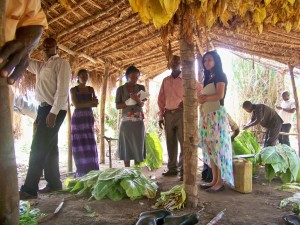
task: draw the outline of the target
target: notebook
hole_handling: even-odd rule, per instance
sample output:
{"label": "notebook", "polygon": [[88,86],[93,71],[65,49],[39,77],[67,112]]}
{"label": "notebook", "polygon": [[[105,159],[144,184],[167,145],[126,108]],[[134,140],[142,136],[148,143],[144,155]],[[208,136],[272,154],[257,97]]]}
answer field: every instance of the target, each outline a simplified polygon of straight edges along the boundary
{"label": "notebook", "polygon": [[[213,112],[214,112],[220,109],[220,101],[218,100],[219,101],[206,102],[201,106],[201,110],[206,114]],[[215,83],[210,83],[202,89],[202,94],[205,95],[211,95],[216,93]]]}

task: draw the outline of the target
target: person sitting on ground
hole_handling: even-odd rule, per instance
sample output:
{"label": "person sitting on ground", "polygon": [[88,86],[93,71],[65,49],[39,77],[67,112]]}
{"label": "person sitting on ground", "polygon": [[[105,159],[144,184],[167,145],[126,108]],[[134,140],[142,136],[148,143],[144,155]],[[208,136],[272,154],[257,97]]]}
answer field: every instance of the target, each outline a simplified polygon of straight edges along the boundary
{"label": "person sitting on ground", "polygon": [[99,170],[98,153],[97,148],[97,144],[95,139],[94,130],[94,117],[92,107],[98,107],[98,100],[95,94],[93,87],[87,86],[86,85],[89,75],[88,71],[84,69],[80,69],[78,72],[78,85],[74,87],[70,90],[72,102],[75,108],[71,121],[71,129],[72,151],[77,170],[76,169],[75,177],[80,177],[86,174],[92,170]]}
{"label": "person sitting on ground", "polygon": [[[276,106],[276,108],[280,110],[279,113],[280,116],[283,120],[282,129],[281,127],[281,132],[289,133],[292,126],[292,117],[296,110],[295,101],[291,99],[290,100],[290,95],[288,91],[284,91],[282,94],[282,100],[281,104]],[[289,146],[290,146],[290,144],[289,135],[279,135],[279,141],[281,144],[285,144]]]}
{"label": "person sitting on ground", "polygon": [[245,111],[252,114],[251,120],[245,125],[243,126],[243,130],[248,129],[248,128],[259,124],[263,127],[267,129],[266,132],[265,138],[264,147],[271,146],[275,146],[282,126],[283,121],[281,117],[279,116],[275,110],[263,104],[253,104],[249,101],[245,101],[242,106]]}

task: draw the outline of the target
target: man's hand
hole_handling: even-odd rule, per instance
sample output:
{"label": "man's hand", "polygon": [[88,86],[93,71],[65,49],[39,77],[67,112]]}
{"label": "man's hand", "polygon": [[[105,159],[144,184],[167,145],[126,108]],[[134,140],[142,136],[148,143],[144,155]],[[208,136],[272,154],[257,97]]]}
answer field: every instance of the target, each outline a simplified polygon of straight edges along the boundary
{"label": "man's hand", "polygon": [[54,128],[56,121],[56,115],[50,112],[47,116],[46,121],[46,126],[49,128]]}
{"label": "man's hand", "polygon": [[[8,78],[7,81],[8,84],[13,84],[20,76],[25,70],[28,66],[29,58],[29,54],[36,45],[37,45],[43,30],[43,27],[39,25],[31,25],[27,26],[18,28],[16,32],[16,36],[15,40],[10,41],[4,44],[4,45],[0,50],[0,76],[3,77]],[[10,74],[13,70],[13,72],[10,76]]]}
{"label": "man's hand", "polygon": [[[8,84],[13,84],[18,77],[24,72],[28,65],[29,57],[28,53],[27,52],[23,43],[17,40],[13,40],[13,41],[8,42],[1,48],[0,53],[0,61],[1,65],[0,76],[3,77],[7,77],[9,78],[7,80]],[[13,73],[8,77],[9,74],[10,74],[13,69],[14,69]]]}
{"label": "man's hand", "polygon": [[245,130],[249,128],[249,126],[247,125],[243,125],[243,130]]}
{"label": "man's hand", "polygon": [[160,129],[164,129],[164,124],[165,126],[164,121],[165,120],[159,120],[159,125]]}
{"label": "man's hand", "polygon": [[235,137],[234,136],[231,136],[231,141],[233,144]]}
{"label": "man's hand", "polygon": [[275,107],[279,110],[282,110],[282,107],[281,106],[277,106]]}

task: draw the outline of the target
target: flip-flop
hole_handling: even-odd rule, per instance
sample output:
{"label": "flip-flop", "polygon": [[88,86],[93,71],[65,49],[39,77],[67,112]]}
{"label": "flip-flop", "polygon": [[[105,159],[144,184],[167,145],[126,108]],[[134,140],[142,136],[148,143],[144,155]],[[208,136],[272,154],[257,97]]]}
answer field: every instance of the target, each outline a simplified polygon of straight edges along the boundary
{"label": "flip-flop", "polygon": [[225,190],[225,186],[224,185],[222,186],[218,189],[215,190],[211,188],[206,189],[206,192],[212,193],[221,192],[219,191],[224,191]]}

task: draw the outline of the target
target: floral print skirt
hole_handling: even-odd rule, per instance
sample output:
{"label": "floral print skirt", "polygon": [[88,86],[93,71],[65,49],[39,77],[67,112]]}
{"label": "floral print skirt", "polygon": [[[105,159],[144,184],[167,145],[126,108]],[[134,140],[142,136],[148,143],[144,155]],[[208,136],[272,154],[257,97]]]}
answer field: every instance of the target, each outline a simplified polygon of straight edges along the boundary
{"label": "floral print skirt", "polygon": [[217,166],[221,171],[221,176],[224,182],[233,187],[234,185],[233,171],[232,156],[232,150],[231,137],[229,131],[229,124],[228,120],[227,113],[224,107],[222,107],[216,111],[211,113],[205,114],[201,112],[199,131],[200,136],[200,140],[199,147],[201,147],[203,151],[203,158],[205,163],[210,166],[210,159],[212,159]]}

